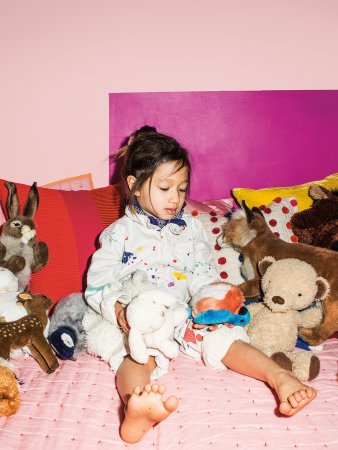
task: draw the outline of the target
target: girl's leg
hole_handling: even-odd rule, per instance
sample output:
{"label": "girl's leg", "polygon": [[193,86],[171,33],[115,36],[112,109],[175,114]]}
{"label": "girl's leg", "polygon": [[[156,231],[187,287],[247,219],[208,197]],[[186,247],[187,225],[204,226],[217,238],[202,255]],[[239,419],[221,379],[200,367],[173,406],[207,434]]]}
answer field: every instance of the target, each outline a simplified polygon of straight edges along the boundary
{"label": "girl's leg", "polygon": [[281,414],[290,416],[296,413],[312,400],[316,397],[316,391],[312,388],[303,384],[289,372],[283,369],[269,357],[254,347],[240,340],[236,340],[230,347],[227,353],[221,361],[227,367],[237,372],[268,383],[270,387],[276,391],[280,401],[279,410]]}
{"label": "girl's leg", "polygon": [[128,356],[127,356],[119,368],[116,375],[116,385],[121,398],[125,405],[125,416],[121,426],[120,434],[123,440],[128,443],[136,443],[144,436],[149,429],[157,423],[167,418],[178,406],[178,399],[173,396],[169,397],[166,401],[163,401],[162,396],[165,390],[165,386],[156,384],[150,385],[150,376],[155,366],[154,358],[150,357],[148,363],[144,365],[137,363]]}

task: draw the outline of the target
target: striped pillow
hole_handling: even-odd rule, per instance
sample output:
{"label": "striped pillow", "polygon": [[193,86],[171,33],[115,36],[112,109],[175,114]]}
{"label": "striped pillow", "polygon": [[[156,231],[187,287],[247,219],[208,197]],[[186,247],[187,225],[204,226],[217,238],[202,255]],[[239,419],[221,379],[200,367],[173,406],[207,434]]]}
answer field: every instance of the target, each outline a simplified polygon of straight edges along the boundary
{"label": "striped pillow", "polygon": [[[116,184],[98,189],[73,191],[54,190],[46,188],[38,188],[40,201],[37,213],[34,219],[37,227],[37,240],[46,242],[49,249],[49,262],[42,270],[32,274],[30,288],[33,292],[45,294],[52,299],[54,303],[70,293],[82,291],[85,287],[86,275],[91,256],[97,247],[99,233],[123,214],[123,204],[120,185]],[[8,192],[4,180],[0,180],[0,205],[7,219],[7,212],[5,208]],[[16,184],[21,207],[25,204],[30,186],[18,183]]]}

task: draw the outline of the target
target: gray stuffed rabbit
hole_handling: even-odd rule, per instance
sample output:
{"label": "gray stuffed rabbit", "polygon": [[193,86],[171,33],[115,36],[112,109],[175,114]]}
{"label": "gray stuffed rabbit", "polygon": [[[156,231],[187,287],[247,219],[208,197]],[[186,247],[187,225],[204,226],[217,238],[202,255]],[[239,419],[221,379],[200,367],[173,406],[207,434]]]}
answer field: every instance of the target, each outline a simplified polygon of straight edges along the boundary
{"label": "gray stuffed rabbit", "polygon": [[39,202],[39,196],[36,182],[33,183],[29,191],[25,205],[21,214],[16,185],[11,182],[6,182],[6,186],[8,190],[8,196],[6,206],[9,219],[3,224],[0,239],[0,266],[7,268],[11,271],[18,277],[19,291],[26,289],[29,284],[31,273],[36,272],[43,268],[48,263],[48,248],[45,242],[36,242],[36,226],[33,220],[37,210]]}

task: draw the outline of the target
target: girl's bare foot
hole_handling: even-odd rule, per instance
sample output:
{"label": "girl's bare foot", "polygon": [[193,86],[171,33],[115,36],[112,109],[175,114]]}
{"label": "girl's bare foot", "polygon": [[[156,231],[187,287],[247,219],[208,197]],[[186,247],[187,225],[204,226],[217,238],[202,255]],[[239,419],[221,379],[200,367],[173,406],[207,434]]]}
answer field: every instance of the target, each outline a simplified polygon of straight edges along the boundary
{"label": "girl's bare foot", "polygon": [[280,400],[279,410],[281,414],[291,416],[297,413],[315,398],[317,394],[316,390],[302,383],[290,373],[286,371],[281,371],[275,378],[273,385]]}
{"label": "girl's bare foot", "polygon": [[139,387],[135,387],[126,405],[125,416],[120,430],[121,438],[128,443],[135,443],[141,440],[142,438],[151,427],[165,419],[174,411],[175,411],[178,405],[178,400],[176,396],[171,396],[165,401],[163,401],[162,396],[165,391],[165,386],[155,384],[153,385],[147,384],[142,391]]}

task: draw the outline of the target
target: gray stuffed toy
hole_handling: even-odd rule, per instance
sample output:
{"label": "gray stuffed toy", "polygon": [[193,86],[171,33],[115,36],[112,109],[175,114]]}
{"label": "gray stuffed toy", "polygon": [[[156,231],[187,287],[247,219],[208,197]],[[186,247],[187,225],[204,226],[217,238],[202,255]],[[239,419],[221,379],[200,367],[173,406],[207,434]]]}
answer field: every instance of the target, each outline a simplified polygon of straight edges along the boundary
{"label": "gray stuffed toy", "polygon": [[82,324],[82,320],[89,307],[86,302],[82,293],[74,293],[65,297],[58,302],[54,308],[50,316],[50,322],[48,338],[49,342],[59,358],[66,360],[67,359],[76,360],[77,357],[85,353],[87,345],[86,332]]}

